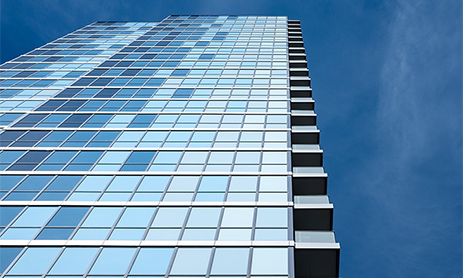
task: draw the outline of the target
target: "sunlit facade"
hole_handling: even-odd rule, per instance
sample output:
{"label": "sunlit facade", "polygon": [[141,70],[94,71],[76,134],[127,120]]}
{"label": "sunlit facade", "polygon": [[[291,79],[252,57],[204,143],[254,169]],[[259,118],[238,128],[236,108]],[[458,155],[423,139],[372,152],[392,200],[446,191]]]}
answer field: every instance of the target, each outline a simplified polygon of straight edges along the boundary
{"label": "sunlit facade", "polygon": [[333,208],[328,199],[314,106],[299,22],[279,16],[170,16],[160,22],[96,22],[45,45],[0,66],[0,206],[0,271],[3,277],[31,278],[36,277],[76,278],[81,277],[260,277],[264,278],[309,277],[338,277],[339,247],[332,232]]}

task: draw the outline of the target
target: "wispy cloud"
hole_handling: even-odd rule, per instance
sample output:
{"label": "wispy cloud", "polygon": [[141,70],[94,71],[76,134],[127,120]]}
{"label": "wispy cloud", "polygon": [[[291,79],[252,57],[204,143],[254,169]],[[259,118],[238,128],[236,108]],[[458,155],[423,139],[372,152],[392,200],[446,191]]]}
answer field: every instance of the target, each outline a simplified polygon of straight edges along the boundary
{"label": "wispy cloud", "polygon": [[[395,257],[386,257],[391,265],[390,269],[396,277],[400,277],[405,269],[415,270],[417,274],[434,273],[441,273],[441,277],[458,277],[461,273],[461,168],[461,134],[462,128],[461,107],[462,103],[461,94],[461,27],[461,4],[456,1],[444,1],[436,2],[431,5],[425,1],[409,1],[399,0],[395,9],[395,14],[390,23],[388,36],[389,42],[381,74],[381,88],[376,123],[379,150],[376,157],[374,169],[368,179],[372,181],[366,190],[385,216],[385,226],[391,225],[389,230],[380,232],[378,239],[389,240],[393,239],[397,240],[386,247],[390,253],[396,252],[401,254]],[[422,266],[429,258],[440,252],[446,252],[453,244],[454,248],[451,268],[439,264]]]}

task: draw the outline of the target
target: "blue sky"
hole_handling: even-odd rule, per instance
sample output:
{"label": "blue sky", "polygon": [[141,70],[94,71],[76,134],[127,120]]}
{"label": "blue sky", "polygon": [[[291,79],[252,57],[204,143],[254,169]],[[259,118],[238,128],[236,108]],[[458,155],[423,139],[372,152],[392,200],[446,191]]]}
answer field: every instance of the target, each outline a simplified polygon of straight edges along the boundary
{"label": "blue sky", "polygon": [[372,1],[297,0],[289,1],[269,0],[199,1],[107,0],[1,0],[1,26],[0,60],[4,62],[96,20],[158,21],[170,14],[288,15],[290,19],[301,19],[321,134],[321,145],[325,152],[324,164],[329,176],[329,195],[335,206],[335,227],[337,240],[341,242],[341,277],[462,277],[462,43],[462,2],[457,0],[426,1],[406,0]]}

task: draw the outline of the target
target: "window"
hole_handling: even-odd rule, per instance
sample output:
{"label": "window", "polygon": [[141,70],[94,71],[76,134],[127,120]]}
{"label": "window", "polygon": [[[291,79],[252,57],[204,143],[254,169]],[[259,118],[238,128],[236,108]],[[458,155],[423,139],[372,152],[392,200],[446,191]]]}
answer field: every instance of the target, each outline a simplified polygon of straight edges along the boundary
{"label": "window", "polygon": [[205,275],[207,270],[211,254],[211,248],[179,248],[176,255],[171,271],[171,275]]}
{"label": "window", "polygon": [[133,265],[132,269],[130,270],[130,274],[141,275],[164,275],[171,260],[173,254],[174,248],[142,248],[138,254]]}
{"label": "window", "polygon": [[86,271],[92,261],[99,250],[99,248],[83,247],[81,248],[66,248],[52,268],[49,273],[51,274],[70,275],[83,275]]}
{"label": "window", "polygon": [[288,250],[285,248],[254,248],[252,258],[251,275],[288,275]]}
{"label": "window", "polygon": [[246,275],[248,267],[249,252],[249,248],[216,248],[214,258],[212,265],[211,274],[214,275]]}
{"label": "window", "polygon": [[98,257],[95,262],[91,270],[90,269],[90,274],[94,274],[119,275],[123,275],[125,274],[134,255],[136,250],[135,248],[113,248],[109,247],[103,249]]}
{"label": "window", "polygon": [[44,273],[49,267],[52,262],[58,254],[62,248],[56,247],[33,247],[27,249],[25,253],[22,255],[9,272],[9,274],[19,274],[26,275],[31,274],[40,275]]}

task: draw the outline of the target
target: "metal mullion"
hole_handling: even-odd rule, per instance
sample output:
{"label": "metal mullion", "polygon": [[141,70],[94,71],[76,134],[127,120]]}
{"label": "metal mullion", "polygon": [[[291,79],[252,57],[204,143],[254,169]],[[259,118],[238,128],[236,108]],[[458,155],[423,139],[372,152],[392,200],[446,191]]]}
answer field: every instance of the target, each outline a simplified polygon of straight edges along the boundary
{"label": "metal mullion", "polygon": [[[8,230],[20,217],[20,216],[24,214],[27,208],[29,208],[29,206],[27,205],[21,206],[17,206],[17,205],[13,207],[23,207],[15,217],[6,225],[0,233],[1,235],[5,234]],[[36,233],[34,237],[35,238],[40,230],[40,228]],[[6,274],[6,271],[5,272]]]}
{"label": "metal mullion", "polygon": [[[172,181],[175,175],[175,171],[173,171],[173,172],[170,176],[169,180],[166,186],[161,195],[159,203],[160,202],[163,200],[164,200],[166,193],[167,195],[168,188],[169,188]],[[163,176],[162,174],[161,176]],[[153,220],[154,222],[154,219]]]}
{"label": "metal mullion", "polygon": [[174,250],[173,250],[171,259],[166,270],[166,274],[164,276],[165,278],[169,278],[170,274],[170,273],[172,270],[173,264],[176,258],[178,251],[178,247],[174,247]]}
{"label": "metal mullion", "polygon": [[[223,220],[225,210],[225,206],[223,205],[219,207],[221,208],[221,209],[218,221],[217,228],[215,237],[217,241],[220,235],[220,233],[222,230],[223,229],[221,225]],[[231,180],[230,178],[229,180]]]}
{"label": "metal mullion", "polygon": [[[99,201],[103,195],[109,187],[112,182],[113,182],[116,177],[116,175],[111,175],[111,178],[107,184],[99,193],[100,194],[95,202],[99,202]],[[76,190],[85,179],[83,178],[82,178],[79,184],[79,186],[76,186],[72,193],[73,195],[76,191]],[[87,175],[86,175],[82,177],[85,177],[86,179]],[[108,176],[110,176],[109,175],[105,175]],[[87,191],[82,191],[85,192]]]}
{"label": "metal mullion", "polygon": [[127,209],[127,206],[115,206],[121,208],[123,208],[122,209],[119,215],[115,221],[114,220],[113,226],[111,226],[109,230],[105,240],[109,240],[109,239],[112,235],[117,225],[121,219]]}
{"label": "metal mullion", "polygon": [[[160,208],[157,204],[155,207],[154,205],[155,210],[150,220],[149,221],[144,233],[142,237],[142,241],[146,240],[146,238],[151,229],[153,223],[159,211],[159,207]],[[164,194],[166,190],[165,189],[163,194]]]}
{"label": "metal mullion", "polygon": [[[59,206],[51,206],[53,207],[57,208],[56,209],[52,214],[44,223],[38,230],[36,234],[35,234],[33,238],[35,239],[44,229],[51,220],[57,213],[61,208],[61,205],[57,205]],[[27,206],[28,208],[31,206]],[[13,223],[15,222],[10,222]]]}
{"label": "metal mullion", "polygon": [[[37,194],[31,201],[33,201],[39,197],[52,182],[57,179],[58,176],[56,174],[49,182],[45,184],[45,185]],[[14,191],[13,189],[10,191]],[[28,177],[30,176],[29,174]],[[68,194],[69,196],[69,193]]]}
{"label": "metal mullion", "polygon": [[191,214],[192,208],[191,206],[188,206],[188,210],[185,217],[184,221],[181,228],[180,229],[179,238],[178,236],[178,241],[182,241],[183,236],[185,232],[186,226],[189,220]]}
{"label": "metal mullion", "polygon": [[[142,174],[141,176],[140,174],[140,179],[135,187],[135,189],[133,190],[131,195],[130,196],[129,200],[131,201],[137,192],[139,187],[140,187],[141,184],[144,179],[145,176]],[[113,180],[117,177],[116,175]],[[154,160],[154,157],[153,158]]]}
{"label": "metal mullion", "polygon": [[95,255],[93,259],[90,263],[85,272],[84,273],[83,277],[87,277],[92,268],[95,264],[98,258],[102,252],[104,247],[102,246],[98,248],[98,250]]}

